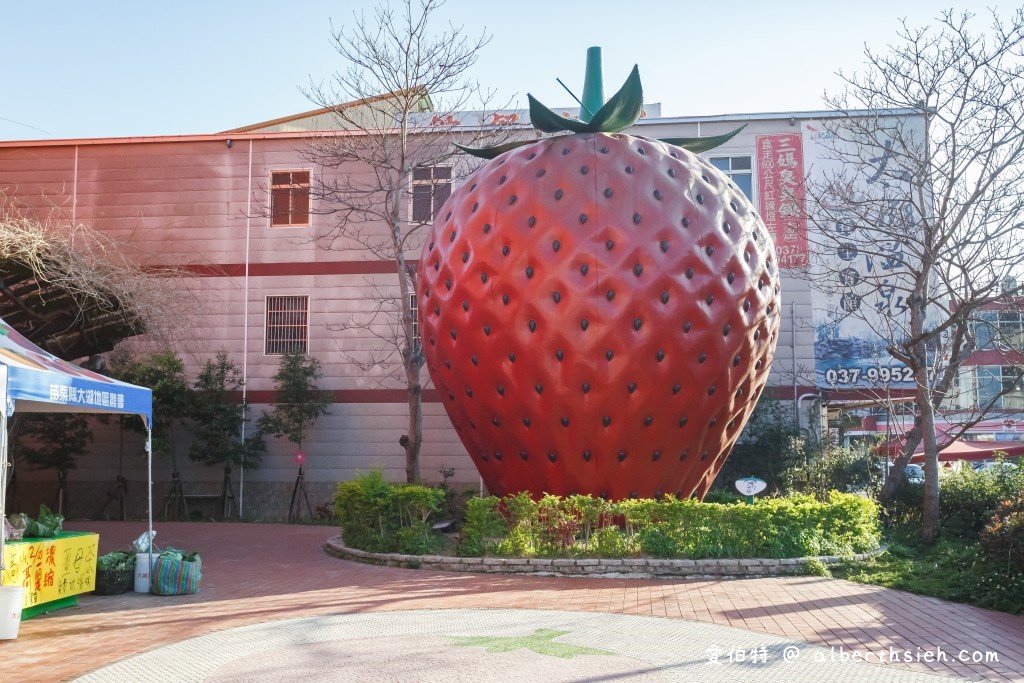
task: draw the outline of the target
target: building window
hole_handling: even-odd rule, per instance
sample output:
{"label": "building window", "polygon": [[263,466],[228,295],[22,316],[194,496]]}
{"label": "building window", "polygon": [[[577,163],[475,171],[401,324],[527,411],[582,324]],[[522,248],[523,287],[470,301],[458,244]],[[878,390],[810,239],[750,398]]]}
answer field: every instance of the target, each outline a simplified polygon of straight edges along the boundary
{"label": "building window", "polygon": [[974,330],[976,338],[976,346],[977,350],[994,349],[1006,350],[1011,349],[1021,349],[1024,345],[1024,313],[1015,310],[1001,311],[986,310],[979,312],[974,320]]}
{"label": "building window", "polygon": [[[1024,409],[1024,391],[1019,370],[1012,366],[980,366],[976,368],[977,376],[977,399],[979,408],[986,406],[995,398],[994,409],[1007,410],[1019,410]],[[1002,395],[997,397],[1002,391]]]}
{"label": "building window", "polygon": [[731,157],[713,157],[709,158],[710,163],[720,170],[736,184],[749,200],[753,201],[752,157],[748,156],[735,156]]}
{"label": "building window", "polygon": [[265,355],[280,355],[293,351],[308,352],[308,320],[309,296],[269,296],[266,301]]}
{"label": "building window", "polygon": [[412,221],[423,223],[432,222],[436,217],[441,207],[451,194],[451,168],[443,166],[416,167],[413,171],[412,186]]}
{"label": "building window", "polygon": [[294,226],[308,226],[310,222],[310,182],[311,172],[307,170],[301,171],[272,171],[271,176],[271,226],[275,227]]}

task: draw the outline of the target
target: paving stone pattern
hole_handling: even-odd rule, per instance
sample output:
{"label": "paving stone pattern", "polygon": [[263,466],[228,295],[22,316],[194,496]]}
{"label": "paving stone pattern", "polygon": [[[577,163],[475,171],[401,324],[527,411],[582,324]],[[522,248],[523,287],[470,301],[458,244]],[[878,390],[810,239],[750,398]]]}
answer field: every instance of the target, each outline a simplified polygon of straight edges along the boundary
{"label": "paving stone pattern", "polygon": [[[156,544],[201,552],[204,574],[199,595],[168,597],[129,593],[119,596],[82,596],[79,606],[24,621],[17,641],[0,641],[0,681],[60,681],[157,653],[164,647],[187,647],[215,634],[260,648],[265,662],[281,664],[276,673],[252,670],[267,680],[295,680],[305,670],[288,665],[309,659],[301,653],[321,653],[324,661],[345,656],[344,669],[355,674],[360,661],[373,660],[378,666],[356,680],[403,680],[403,672],[421,662],[433,673],[446,662],[462,662],[473,649],[454,645],[459,637],[526,636],[541,628],[570,632],[554,640],[613,652],[615,657],[661,664],[655,653],[642,649],[658,642],[687,650],[691,662],[703,673],[680,680],[714,680],[712,668],[737,681],[762,670],[772,672],[775,680],[799,681],[792,672],[816,662],[788,665],[770,659],[765,667],[748,663],[710,666],[708,647],[717,646],[721,658],[728,655],[730,642],[746,648],[777,646],[817,647],[822,652],[936,651],[951,653],[945,661],[913,661],[864,669],[851,662],[812,671],[814,680],[829,680],[847,670],[871,672],[854,680],[883,680],[901,673],[935,674],[993,681],[1024,681],[1024,618],[852,582],[814,577],[776,577],[753,579],[636,579],[459,573],[384,567],[335,559],[322,550],[335,528],[300,525],[197,523],[158,523]],[[101,552],[123,548],[145,529],[142,523],[80,522],[66,524],[67,529],[99,531]],[[521,650],[487,656],[539,661],[556,681],[579,657],[564,659]],[[186,659],[190,666],[207,667],[209,680],[230,680],[232,667],[210,669],[216,652],[202,646]],[[959,662],[955,653],[996,651],[999,662]],[[387,633],[411,637],[405,657]],[[486,670],[459,668],[452,668],[486,681]],[[233,661],[256,667],[257,661],[241,652]],[[676,676],[677,667],[654,670],[649,675]],[[277,651],[268,646],[273,637],[286,640]],[[162,673],[144,680],[177,680]],[[728,641],[718,627],[731,627]]]}

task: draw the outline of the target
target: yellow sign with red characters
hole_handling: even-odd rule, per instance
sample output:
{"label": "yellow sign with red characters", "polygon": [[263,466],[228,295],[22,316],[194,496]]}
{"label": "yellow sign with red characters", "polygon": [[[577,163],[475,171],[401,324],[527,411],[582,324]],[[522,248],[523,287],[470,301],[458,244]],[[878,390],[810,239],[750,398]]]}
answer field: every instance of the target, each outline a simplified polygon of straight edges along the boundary
{"label": "yellow sign with red characters", "polygon": [[3,586],[22,586],[26,588],[23,609],[93,590],[95,586],[96,565],[98,546],[98,534],[82,532],[64,532],[52,538],[9,541],[3,546],[4,568],[0,581]]}

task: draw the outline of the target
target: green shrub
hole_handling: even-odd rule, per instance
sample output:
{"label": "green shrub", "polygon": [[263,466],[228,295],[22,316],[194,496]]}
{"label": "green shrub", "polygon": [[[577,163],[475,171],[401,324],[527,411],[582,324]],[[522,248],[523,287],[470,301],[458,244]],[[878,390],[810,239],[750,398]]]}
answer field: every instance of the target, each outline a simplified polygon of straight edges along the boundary
{"label": "green shrub", "polygon": [[996,513],[980,534],[980,546],[985,555],[992,560],[1005,563],[1008,570],[1013,569],[1024,573],[1024,490],[1017,495],[1015,500],[1002,501]]}
{"label": "green shrub", "polygon": [[340,521],[343,538],[347,546],[372,552],[399,552],[417,554],[434,551],[438,542],[427,523],[430,516],[440,511],[444,501],[444,491],[423,486],[385,482],[380,470],[357,475],[356,479],[338,484],[334,505],[336,516]]}
{"label": "green shrub", "polygon": [[816,558],[811,558],[804,563],[802,573],[807,576],[831,577],[832,574],[827,564]]}
{"label": "green shrub", "polygon": [[587,496],[558,497],[549,495],[536,502],[524,493],[499,499],[491,497],[469,503],[459,551],[462,556],[484,554],[566,556],[590,555],[619,557],[637,555],[699,559],[710,557],[796,557],[820,554],[849,554],[877,548],[880,536],[875,503],[869,499],[852,494],[833,492],[827,502],[805,494],[759,499],[753,505],[705,503],[690,499],[626,500],[613,503]]}

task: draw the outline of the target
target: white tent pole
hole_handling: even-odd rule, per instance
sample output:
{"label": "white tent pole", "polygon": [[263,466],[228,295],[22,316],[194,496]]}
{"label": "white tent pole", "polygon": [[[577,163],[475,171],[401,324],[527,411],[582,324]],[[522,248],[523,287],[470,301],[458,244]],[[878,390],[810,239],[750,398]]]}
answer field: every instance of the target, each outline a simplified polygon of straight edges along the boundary
{"label": "white tent pole", "polygon": [[[249,145],[247,203],[246,214],[245,270],[244,283],[243,319],[242,380],[242,400],[243,406],[247,406],[247,393],[248,379],[247,370],[249,326],[248,317],[250,277],[249,279],[250,259],[251,219],[253,151],[253,142],[250,138]],[[244,485],[245,465],[244,456],[240,468],[239,495],[238,505],[239,521],[243,520],[244,500]],[[244,446],[245,436],[245,414],[243,411],[243,420],[241,430],[241,437]]]}
{"label": "white tent pole", "polygon": [[0,579],[2,579],[2,571],[6,569],[4,561],[4,551],[5,539],[4,526],[6,522],[6,502],[8,455],[8,447],[7,428],[8,424],[7,407],[7,391],[8,369],[6,365],[0,364]]}
{"label": "white tent pole", "polygon": [[153,486],[152,463],[152,418],[146,419],[147,435],[146,449],[147,453],[147,485],[148,507],[148,523],[149,545],[147,552],[149,553],[150,567],[149,577],[152,577],[154,560],[153,555],[154,546],[153,541],[153,498],[152,494]]}

